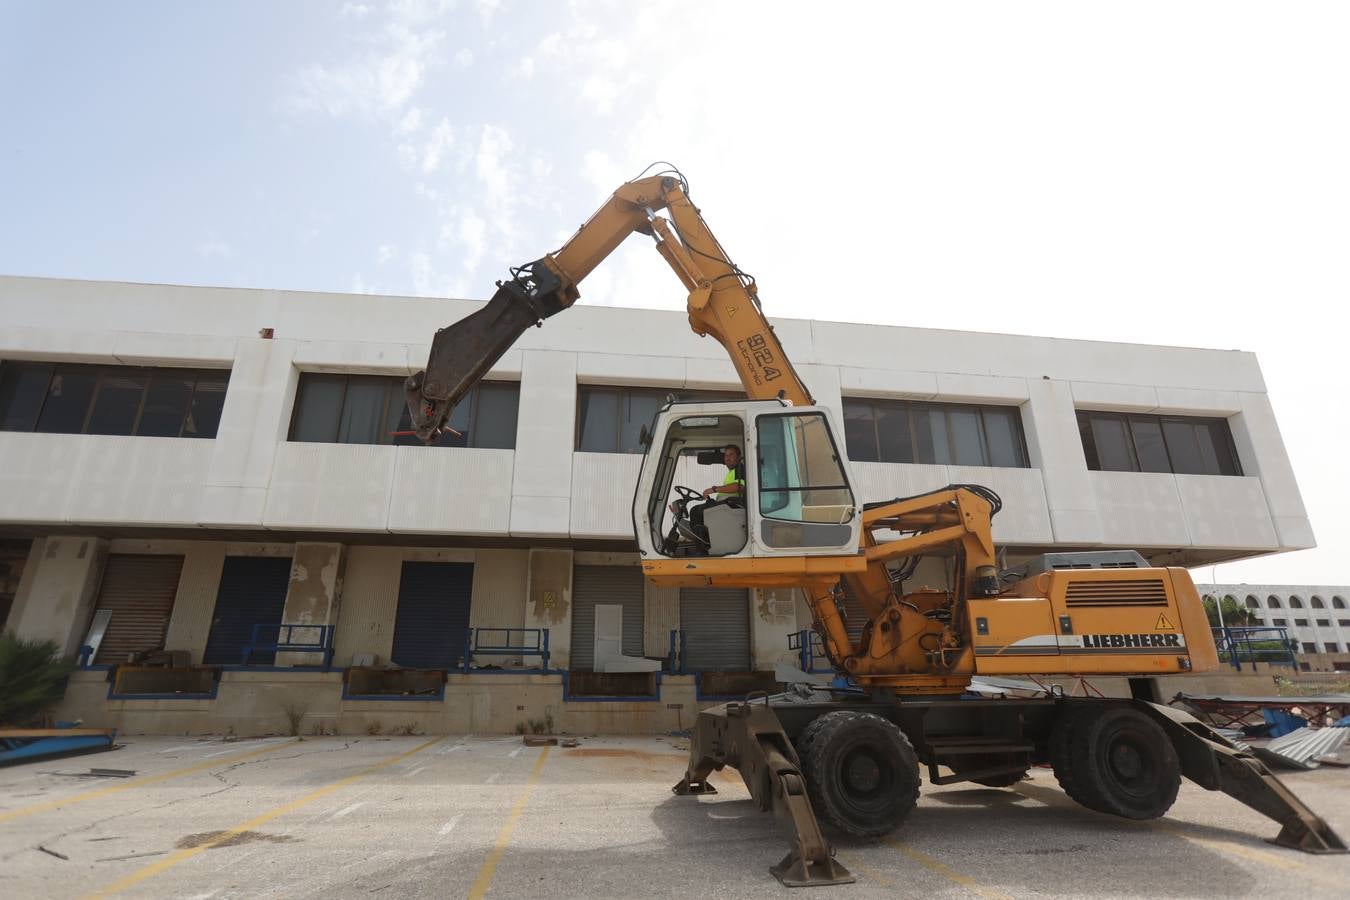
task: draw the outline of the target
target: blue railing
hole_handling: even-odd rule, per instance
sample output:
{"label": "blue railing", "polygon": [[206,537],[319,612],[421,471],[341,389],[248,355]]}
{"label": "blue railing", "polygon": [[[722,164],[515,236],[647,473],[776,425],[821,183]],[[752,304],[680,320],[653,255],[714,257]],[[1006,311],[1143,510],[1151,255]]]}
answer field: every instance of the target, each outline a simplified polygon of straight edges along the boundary
{"label": "blue railing", "polygon": [[1286,665],[1292,668],[1298,668],[1293,649],[1293,642],[1289,639],[1286,628],[1270,626],[1237,626],[1233,627],[1211,628],[1216,647],[1222,661],[1226,654],[1228,663],[1241,672],[1243,661],[1251,663],[1254,670],[1256,662],[1263,662],[1274,665]]}
{"label": "blue railing", "polygon": [[[307,624],[254,624],[251,639],[242,654],[242,666],[249,666],[253,655],[257,652],[289,652],[322,654],[324,671],[331,668],[333,653],[334,626]],[[269,632],[275,633],[275,640],[265,640],[263,635]]]}
{"label": "blue railing", "polygon": [[819,673],[834,672],[833,667],[823,649],[820,637],[815,631],[808,629],[788,634],[788,643],[789,649],[797,652],[798,656],[799,666],[804,673]]}
{"label": "blue railing", "polygon": [[460,667],[465,674],[471,672],[473,656],[540,656],[541,668],[545,671],[549,670],[550,647],[549,642],[549,628],[493,628],[470,628],[466,634],[464,652]]}

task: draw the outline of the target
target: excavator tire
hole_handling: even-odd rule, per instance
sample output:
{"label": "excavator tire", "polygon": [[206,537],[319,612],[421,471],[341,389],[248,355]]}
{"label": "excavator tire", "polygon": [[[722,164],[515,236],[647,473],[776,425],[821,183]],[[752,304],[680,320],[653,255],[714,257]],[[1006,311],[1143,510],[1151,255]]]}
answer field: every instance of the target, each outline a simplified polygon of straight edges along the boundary
{"label": "excavator tire", "polygon": [[852,837],[877,838],[897,829],[917,803],[920,783],[917,755],[906,736],[891,722],[875,714],[844,710],[823,714],[806,727],[797,744],[811,802],[816,814]]}
{"label": "excavator tire", "polygon": [[1058,754],[1052,734],[1052,752],[1056,774],[1067,794],[1087,808],[1125,818],[1141,820],[1159,818],[1173,805],[1179,789],[1181,777],[1180,763],[1171,741],[1161,726],[1146,714],[1129,706],[1105,705],[1078,710],[1069,717]]}
{"label": "excavator tire", "polygon": [[1064,706],[1060,711],[1052,727],[1049,744],[1050,759],[1055,776],[1065,794],[1081,805],[1087,805],[1079,787],[1078,768],[1081,762],[1073,758],[1072,751],[1073,738],[1086,714],[1090,715],[1094,710],[1068,706]]}

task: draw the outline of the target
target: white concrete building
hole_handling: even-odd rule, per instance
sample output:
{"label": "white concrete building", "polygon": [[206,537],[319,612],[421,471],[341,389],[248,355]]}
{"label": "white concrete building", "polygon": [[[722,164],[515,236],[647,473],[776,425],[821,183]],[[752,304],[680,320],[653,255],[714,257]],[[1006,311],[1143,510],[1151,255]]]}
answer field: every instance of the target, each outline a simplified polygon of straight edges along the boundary
{"label": "white concrete building", "polygon": [[[774,592],[702,592],[644,587],[635,564],[630,515],[637,431],[667,392],[739,392],[739,383],[719,344],[691,334],[683,313],[579,306],[530,331],[455,415],[461,446],[400,446],[401,379],[424,364],[434,330],[477,307],[464,301],[0,277],[0,624],[24,636],[50,638],[72,655],[102,629],[95,665],[74,676],[65,711],[137,731],[274,730],[298,709],[302,730],[407,727],[483,730],[556,722],[621,731],[687,726],[702,696],[740,689],[793,658],[788,635],[810,625],[803,604]],[[1137,548],[1154,563],[1192,566],[1313,546],[1313,535],[1254,354],[799,320],[774,320],[777,333],[818,402],[840,410],[860,496],[880,500],[963,481],[989,485],[1004,497],[994,536],[1016,556],[1048,549]],[[623,652],[666,659],[674,632],[685,633],[684,674],[607,678],[591,675],[598,605],[621,606]],[[333,671],[321,671],[321,654],[274,648],[283,625],[310,625],[289,635],[291,645],[331,640]],[[157,647],[172,652],[176,668],[113,667]],[[521,645],[542,639],[547,628],[549,665]],[[477,641],[469,674],[460,673],[466,641]],[[919,576],[939,588],[945,576],[936,563]],[[390,664],[449,676],[384,672]],[[485,628],[539,629],[506,635]]]}
{"label": "white concrete building", "polygon": [[1218,600],[1231,597],[1238,606],[1251,612],[1257,625],[1284,628],[1296,645],[1295,652],[1308,669],[1350,671],[1350,585],[1197,584],[1197,588],[1204,597]]}

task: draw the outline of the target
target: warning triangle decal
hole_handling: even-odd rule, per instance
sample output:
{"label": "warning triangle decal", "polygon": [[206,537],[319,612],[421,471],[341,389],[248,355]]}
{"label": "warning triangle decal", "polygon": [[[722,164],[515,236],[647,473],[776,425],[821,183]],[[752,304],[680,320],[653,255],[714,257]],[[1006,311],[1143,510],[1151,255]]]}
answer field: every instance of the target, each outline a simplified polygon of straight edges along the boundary
{"label": "warning triangle decal", "polygon": [[1155,625],[1155,630],[1175,630],[1175,626],[1170,621],[1165,614],[1160,614]]}

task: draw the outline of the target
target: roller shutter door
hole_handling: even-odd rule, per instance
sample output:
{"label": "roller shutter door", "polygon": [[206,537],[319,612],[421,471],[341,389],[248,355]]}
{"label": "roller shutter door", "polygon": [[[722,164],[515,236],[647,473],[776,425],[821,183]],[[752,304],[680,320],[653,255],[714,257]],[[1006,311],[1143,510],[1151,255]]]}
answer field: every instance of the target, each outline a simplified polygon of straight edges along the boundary
{"label": "roller shutter door", "polygon": [[573,574],[573,599],[570,668],[581,671],[594,671],[595,611],[596,604],[617,604],[623,607],[622,648],[624,655],[640,657],[644,655],[644,580],[639,566],[575,566]]}
{"label": "roller shutter door", "polygon": [[[237,665],[241,663],[244,648],[251,642],[254,625],[281,625],[292,563],[290,558],[264,557],[225,557],[211,629],[203,659],[207,665]],[[272,665],[276,655],[270,652],[253,653],[251,663],[255,665]],[[269,640],[275,640],[275,632],[263,634]]]}
{"label": "roller shutter door", "polygon": [[457,666],[461,659],[469,625],[474,565],[469,563],[405,562],[402,567],[391,661],[397,665],[409,668],[449,669]]}
{"label": "roller shutter door", "polygon": [[868,615],[861,601],[849,588],[846,582],[841,581],[844,593],[843,605],[845,617],[846,630],[849,636],[855,644],[861,636],[862,630],[868,619]]}
{"label": "roller shutter door", "polygon": [[112,555],[108,558],[96,603],[96,611],[108,609],[112,614],[94,662],[113,665],[127,662],[131,654],[163,648],[183,563],[183,556]]}
{"label": "roller shutter door", "polygon": [[749,592],[744,589],[706,588],[681,588],[680,593],[680,628],[683,633],[685,645],[684,668],[691,672],[715,671],[744,672],[751,670],[749,618]]}

